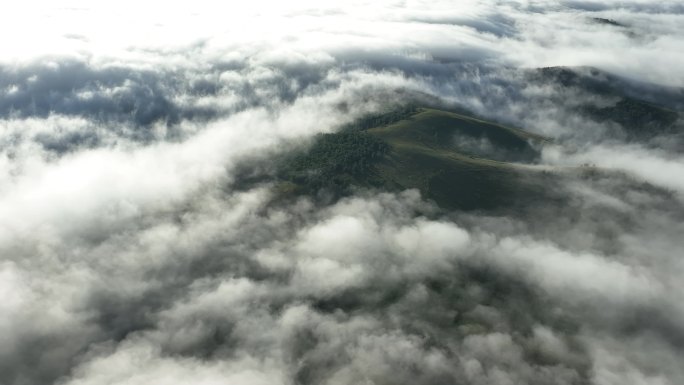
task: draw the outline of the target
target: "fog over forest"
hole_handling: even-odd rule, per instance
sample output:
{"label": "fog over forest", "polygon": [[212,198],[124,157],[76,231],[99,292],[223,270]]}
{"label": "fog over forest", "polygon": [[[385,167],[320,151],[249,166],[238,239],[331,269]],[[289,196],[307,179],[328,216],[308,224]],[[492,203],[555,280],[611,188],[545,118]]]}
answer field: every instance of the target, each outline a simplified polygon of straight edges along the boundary
{"label": "fog over forest", "polygon": [[[0,28],[0,254],[0,385],[94,385],[517,384],[684,385],[684,5],[681,1],[497,0],[378,1],[110,2],[29,0],[7,5]],[[443,141],[436,122],[462,122],[465,128]],[[447,168],[446,164],[466,164],[471,169]]]}

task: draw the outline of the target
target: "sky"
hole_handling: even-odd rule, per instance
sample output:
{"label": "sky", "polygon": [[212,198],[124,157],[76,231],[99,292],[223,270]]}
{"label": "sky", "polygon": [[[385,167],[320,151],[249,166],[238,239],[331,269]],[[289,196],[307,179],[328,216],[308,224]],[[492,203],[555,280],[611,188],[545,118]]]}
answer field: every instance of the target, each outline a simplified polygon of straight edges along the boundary
{"label": "sky", "polygon": [[[337,1],[164,2],[123,1],[105,4],[60,0],[15,2],[4,7],[0,33],[0,329],[0,384],[116,385],[155,384],[521,384],[674,385],[684,383],[684,323],[682,234],[684,230],[684,127],[680,115],[675,131],[636,141],[615,124],[593,121],[580,111],[584,102],[609,107],[617,101],[576,87],[567,87],[530,76],[539,67],[562,66],[621,85],[627,94],[684,112],[684,5],[679,1]],[[567,206],[538,206],[522,213],[446,212],[415,190],[386,192],[366,189],[332,203],[304,196],[286,205],[272,204],[278,187],[270,181],[244,187],[244,174],[272,175],[274,159],[356,119],[403,104],[408,100],[433,100],[551,138],[534,167],[564,171],[589,163],[606,172],[587,177],[568,171],[554,188],[569,197]]]}

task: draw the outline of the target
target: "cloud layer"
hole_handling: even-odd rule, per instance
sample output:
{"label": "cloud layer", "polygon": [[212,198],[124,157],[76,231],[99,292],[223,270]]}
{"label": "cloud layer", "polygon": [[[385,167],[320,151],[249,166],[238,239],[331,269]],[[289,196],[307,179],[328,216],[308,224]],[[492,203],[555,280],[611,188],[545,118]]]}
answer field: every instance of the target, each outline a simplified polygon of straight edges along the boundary
{"label": "cloud layer", "polygon": [[[0,32],[12,38],[0,58],[0,314],[0,384],[358,384],[678,384],[683,382],[684,326],[682,240],[684,208],[682,116],[675,112],[671,128],[636,136],[625,123],[595,119],[585,107],[614,108],[621,102],[608,89],[680,112],[684,105],[683,7],[676,1],[635,1],[356,2],[343,5],[333,2],[254,2],[239,7],[217,6],[214,2],[170,3],[162,9],[138,2],[97,6],[80,1],[28,2],[12,6]],[[415,191],[389,192],[362,190],[337,202],[310,196],[284,202],[277,199],[277,186],[268,181],[244,183],[246,176],[270,176],[276,157],[365,115],[410,101],[467,109],[480,117],[518,126],[551,138],[535,168],[555,170],[563,203],[540,204],[518,213],[445,212]],[[539,72],[537,66],[581,66],[567,73]]]}

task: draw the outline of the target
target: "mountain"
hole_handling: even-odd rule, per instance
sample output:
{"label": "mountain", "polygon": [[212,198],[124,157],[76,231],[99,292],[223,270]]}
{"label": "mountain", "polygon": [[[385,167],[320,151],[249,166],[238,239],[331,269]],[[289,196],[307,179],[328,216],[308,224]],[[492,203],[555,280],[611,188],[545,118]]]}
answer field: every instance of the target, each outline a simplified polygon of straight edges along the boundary
{"label": "mountain", "polygon": [[[543,205],[565,206],[572,199],[560,185],[572,178],[599,178],[610,175],[615,178],[617,172],[586,165],[578,167],[555,167],[538,165],[542,147],[550,142],[549,138],[477,117],[467,111],[455,109],[445,110],[443,106],[426,107],[411,104],[377,115],[365,116],[335,133],[318,135],[310,146],[288,155],[278,165],[279,191],[281,196],[301,195],[322,196],[334,199],[352,193],[358,188],[369,188],[389,191],[416,189],[443,208],[450,209],[521,213],[526,209]],[[653,85],[636,85],[623,78],[590,68],[572,68],[553,67],[534,70],[527,74],[529,81],[579,91],[590,96],[574,111],[598,122],[612,122],[628,133],[624,140],[645,142],[653,137],[684,132],[680,113],[666,106],[657,104],[649,91]],[[680,89],[665,88],[662,94],[671,96],[670,107],[679,105]],[[621,175],[625,185],[638,189],[649,188]],[[598,97],[610,103],[595,104]],[[636,98],[641,86],[643,99]]]}
{"label": "mountain", "polygon": [[367,133],[388,143],[392,149],[377,165],[377,174],[388,185],[404,189],[417,188],[426,196],[436,201],[440,206],[463,209],[489,209],[504,206],[511,206],[527,201],[544,189],[539,186],[541,171],[525,164],[537,158],[540,154],[535,146],[545,142],[545,138],[517,129],[450,112],[431,109],[422,109],[408,118],[390,125],[369,129]]}
{"label": "mountain", "polygon": [[483,210],[524,205],[543,196],[547,198],[551,190],[545,186],[553,176],[544,170],[531,164],[539,155],[539,147],[548,139],[522,130],[452,112],[428,108],[414,108],[411,114],[391,112],[397,119],[393,122],[383,119],[376,119],[387,123],[372,128],[360,129],[349,128],[338,133],[320,135],[308,149],[285,160],[279,173],[282,180],[281,191],[313,193],[324,190],[336,195],[343,195],[356,187],[375,188],[389,190],[417,189],[443,207],[467,210]]}

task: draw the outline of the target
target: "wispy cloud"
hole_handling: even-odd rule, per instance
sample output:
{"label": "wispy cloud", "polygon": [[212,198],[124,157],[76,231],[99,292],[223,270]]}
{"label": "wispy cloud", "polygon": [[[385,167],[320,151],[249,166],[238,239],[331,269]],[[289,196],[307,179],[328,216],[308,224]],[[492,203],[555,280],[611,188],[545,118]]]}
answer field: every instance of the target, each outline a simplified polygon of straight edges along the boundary
{"label": "wispy cloud", "polygon": [[[0,314],[0,383],[70,385],[176,383],[314,384],[380,383],[565,384],[680,384],[684,379],[679,359],[684,349],[681,245],[684,218],[681,116],[674,111],[672,128],[637,138],[620,123],[597,119],[585,107],[614,108],[620,99],[607,88],[676,111],[683,107],[684,11],[678,1],[495,1],[278,2],[256,1],[230,6],[207,1],[102,5],[67,0],[56,2],[31,1],[6,7],[0,33],[6,40],[0,60]],[[413,190],[401,192],[361,191],[337,202],[303,197],[284,204],[274,199],[275,189],[269,182],[241,185],[240,170],[270,171],[274,157],[367,114],[413,100],[429,100],[548,136],[555,144],[546,146],[536,168],[558,170],[556,189],[564,201],[537,205],[520,214],[444,212]],[[582,66],[562,73],[540,73],[534,67]]]}

